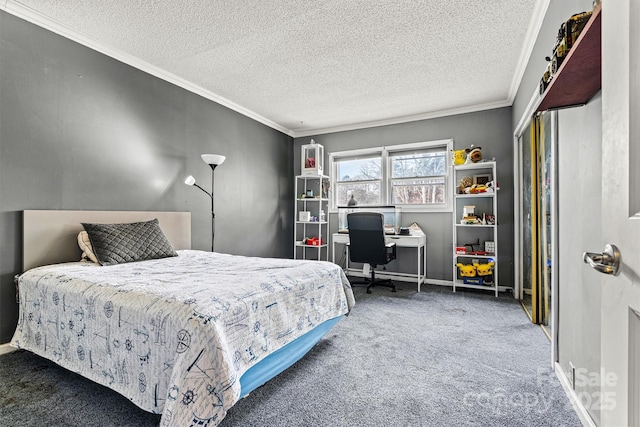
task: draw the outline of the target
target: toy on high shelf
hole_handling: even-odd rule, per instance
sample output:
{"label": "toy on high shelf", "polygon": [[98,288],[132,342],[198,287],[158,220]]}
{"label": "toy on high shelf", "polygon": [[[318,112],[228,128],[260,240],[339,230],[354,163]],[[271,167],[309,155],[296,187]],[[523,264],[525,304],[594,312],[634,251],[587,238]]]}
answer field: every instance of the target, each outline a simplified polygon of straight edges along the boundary
{"label": "toy on high shelf", "polygon": [[457,165],[477,163],[482,161],[483,157],[481,150],[481,147],[477,147],[472,145],[468,148],[456,150],[451,150],[452,154],[452,161],[453,165]]}
{"label": "toy on high shelf", "polygon": [[466,157],[466,153],[467,153],[466,149],[460,149],[458,150],[451,150],[452,152],[452,159],[453,165],[460,165],[465,163]]}
{"label": "toy on high shelf", "polygon": [[483,158],[481,150],[481,147],[476,147],[472,144],[469,148],[465,149],[467,156],[465,164],[476,163],[480,162]]}
{"label": "toy on high shelf", "polygon": [[544,57],[548,63],[539,86],[539,93],[542,95],[551,82],[554,75],[558,70],[587,23],[591,17],[593,12],[589,11],[572,15],[569,19],[561,24],[558,34],[556,38],[556,42],[552,50],[552,56]]}

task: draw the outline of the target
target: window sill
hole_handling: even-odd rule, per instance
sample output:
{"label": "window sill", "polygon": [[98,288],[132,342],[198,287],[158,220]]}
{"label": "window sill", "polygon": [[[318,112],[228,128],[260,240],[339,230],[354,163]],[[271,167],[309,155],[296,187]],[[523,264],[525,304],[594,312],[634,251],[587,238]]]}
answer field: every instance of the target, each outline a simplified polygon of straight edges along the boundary
{"label": "window sill", "polygon": [[[417,207],[401,205],[394,205],[399,208],[400,208],[403,213],[429,214],[432,213],[453,213],[453,208],[449,206],[436,209],[432,208],[430,209],[426,209],[422,207]],[[329,209],[329,214],[338,214],[338,208]],[[366,208],[366,206],[356,206],[362,208]]]}

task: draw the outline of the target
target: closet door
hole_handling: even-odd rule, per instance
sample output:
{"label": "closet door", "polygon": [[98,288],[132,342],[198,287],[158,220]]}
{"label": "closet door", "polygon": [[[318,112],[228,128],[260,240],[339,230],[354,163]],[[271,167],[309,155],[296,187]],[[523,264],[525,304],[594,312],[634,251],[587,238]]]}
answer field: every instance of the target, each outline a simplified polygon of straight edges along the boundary
{"label": "closet door", "polygon": [[556,251],[554,225],[557,218],[555,212],[555,194],[556,182],[554,170],[555,157],[555,129],[552,112],[544,112],[539,118],[539,132],[537,153],[538,157],[538,178],[537,185],[539,190],[538,209],[538,289],[538,323],[543,324],[548,333],[551,308],[552,282],[557,276],[556,264],[554,260]]}
{"label": "closet door", "polygon": [[537,220],[535,214],[535,206],[537,202],[534,170],[536,162],[535,149],[535,135],[537,131],[537,121],[532,118],[530,130],[522,133],[519,139],[520,161],[521,165],[520,172],[520,184],[521,191],[520,210],[521,216],[520,220],[521,232],[519,254],[521,292],[520,299],[529,316],[533,321],[533,302],[535,289],[533,285],[536,279],[537,271],[537,258],[533,248],[537,246],[536,237]]}
{"label": "closet door", "polygon": [[548,329],[551,310],[552,281],[556,278],[554,261],[556,241],[554,229],[555,223],[555,190],[556,184],[554,168],[555,152],[555,132],[554,113],[546,112],[532,117],[529,131],[522,134],[520,138],[521,168],[521,237],[520,260],[521,300],[533,323],[541,324]]}

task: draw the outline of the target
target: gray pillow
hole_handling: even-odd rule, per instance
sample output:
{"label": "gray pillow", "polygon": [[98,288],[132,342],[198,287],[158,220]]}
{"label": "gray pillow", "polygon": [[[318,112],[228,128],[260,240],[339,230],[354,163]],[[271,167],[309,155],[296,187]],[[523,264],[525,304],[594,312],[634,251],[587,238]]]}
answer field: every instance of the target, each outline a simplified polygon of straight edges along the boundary
{"label": "gray pillow", "polygon": [[82,223],[88,235],[95,254],[100,264],[104,266],[153,259],[177,256],[176,252],[160,228],[158,218],[151,221],[119,224],[100,224]]}

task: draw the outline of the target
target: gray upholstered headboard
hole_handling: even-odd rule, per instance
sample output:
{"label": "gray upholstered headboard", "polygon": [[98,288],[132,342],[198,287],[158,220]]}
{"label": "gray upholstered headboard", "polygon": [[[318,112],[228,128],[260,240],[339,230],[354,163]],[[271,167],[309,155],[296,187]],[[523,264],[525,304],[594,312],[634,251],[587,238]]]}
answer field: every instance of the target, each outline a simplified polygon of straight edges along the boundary
{"label": "gray upholstered headboard", "polygon": [[115,211],[74,211],[52,210],[24,210],[23,215],[23,271],[39,266],[50,264],[80,260],[81,252],[77,243],[77,234],[83,230],[81,223],[125,223],[151,220],[158,217],[160,226],[166,236],[176,250],[191,248],[191,212]]}

